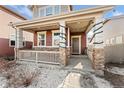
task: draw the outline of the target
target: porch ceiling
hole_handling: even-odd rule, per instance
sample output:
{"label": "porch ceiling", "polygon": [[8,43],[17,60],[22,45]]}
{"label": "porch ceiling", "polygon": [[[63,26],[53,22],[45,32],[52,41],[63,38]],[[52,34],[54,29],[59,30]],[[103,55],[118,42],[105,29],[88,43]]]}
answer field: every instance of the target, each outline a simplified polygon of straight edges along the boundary
{"label": "porch ceiling", "polygon": [[[76,20],[70,21],[66,21],[66,26],[69,27],[70,31],[73,32],[82,32],[86,31],[86,30],[89,25],[92,20],[93,22],[93,19],[84,19],[82,20]],[[40,25],[28,27],[23,28],[23,30],[30,31],[43,31],[54,30],[59,29],[59,23],[52,23],[50,24]]]}
{"label": "porch ceiling", "polygon": [[88,19],[90,20],[78,20],[70,22],[67,22],[67,27],[69,27],[70,31],[73,32],[82,32],[86,31],[87,27],[88,27],[92,20]]}

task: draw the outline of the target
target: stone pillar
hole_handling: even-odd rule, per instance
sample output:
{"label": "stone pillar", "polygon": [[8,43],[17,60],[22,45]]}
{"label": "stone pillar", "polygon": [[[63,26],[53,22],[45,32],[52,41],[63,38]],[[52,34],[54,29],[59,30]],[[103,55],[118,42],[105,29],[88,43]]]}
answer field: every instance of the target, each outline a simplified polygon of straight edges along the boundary
{"label": "stone pillar", "polygon": [[104,68],[105,59],[104,56],[104,45],[103,36],[104,38],[103,32],[103,28],[102,30],[103,26],[103,19],[101,18],[97,18],[95,22],[96,25],[94,27],[94,34],[96,34],[94,38],[94,41],[93,46],[94,44],[93,49],[93,65],[94,69],[99,70],[103,70]]}
{"label": "stone pillar", "polygon": [[19,57],[19,49],[22,48],[23,48],[23,31],[21,29],[17,29],[16,31],[16,35],[15,46],[15,58],[18,59]]}
{"label": "stone pillar", "polygon": [[60,28],[60,44],[59,48],[60,54],[60,63],[65,66],[66,64],[67,66],[67,59],[66,46],[66,30],[65,26],[66,26],[64,21],[60,21],[62,22],[59,22]]}

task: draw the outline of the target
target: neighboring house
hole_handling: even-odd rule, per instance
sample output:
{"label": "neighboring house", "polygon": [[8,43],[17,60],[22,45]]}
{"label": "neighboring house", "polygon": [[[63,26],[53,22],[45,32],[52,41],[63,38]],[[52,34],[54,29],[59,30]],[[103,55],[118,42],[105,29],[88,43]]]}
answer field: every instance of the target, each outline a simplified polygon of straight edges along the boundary
{"label": "neighboring house", "polygon": [[[33,12],[34,18],[31,20],[24,21],[22,22],[14,23],[14,26],[18,28],[17,35],[18,36],[19,34],[19,38],[17,38],[17,45],[16,50],[17,48],[17,53],[16,58],[17,56],[18,60],[22,60],[38,62],[47,63],[57,64],[66,65],[68,64],[68,60],[72,54],[80,55],[81,54],[85,54],[86,46],[86,35],[92,28],[96,28],[96,32],[97,30],[99,31],[100,29],[97,29],[97,24],[100,22],[104,22],[102,21],[103,17],[103,14],[113,8],[113,6],[99,6],[91,8],[79,10],[80,11],[72,11],[72,6],[64,5],[58,6],[60,5],[46,6],[37,6],[33,5],[35,6],[29,6],[29,7]],[[34,34],[33,48],[29,50],[27,50],[23,49],[23,43],[22,36],[23,30],[30,32],[33,32]],[[95,65],[101,63],[100,61],[98,62],[99,61],[97,60],[101,59],[98,55],[96,61],[96,57],[95,53],[94,56],[92,60],[94,66]],[[94,43],[97,41],[95,41],[97,37],[95,37],[93,45],[95,45],[94,49],[100,49],[102,48],[98,47],[99,45]],[[98,54],[101,53],[100,51]],[[94,59],[95,57],[95,61]]]}
{"label": "neighboring house", "polygon": [[[103,56],[104,58],[103,57],[105,64],[108,63],[124,63],[124,50],[123,52],[124,48],[124,29],[123,31],[124,27],[123,25],[124,23],[124,15],[119,15],[121,16],[114,16],[108,19],[104,19],[104,21],[102,23],[98,24],[100,28],[102,26],[101,32],[100,30],[98,33],[96,33],[94,32],[94,28],[90,30],[87,34],[87,43],[88,51],[88,55],[91,60],[94,60],[94,52],[93,47],[95,46],[91,43],[94,37],[98,35],[99,35],[101,36],[98,38],[97,36],[97,40],[100,40],[101,37],[103,42],[102,46],[103,48],[102,52],[103,50],[102,54],[101,54],[96,57]],[[99,52],[98,50],[96,54]],[[101,35],[99,34],[103,34]],[[104,25],[101,25],[102,24]]]}
{"label": "neighboring house", "polygon": [[[0,8],[0,57],[9,56],[14,56],[14,52],[15,40],[15,29],[10,27],[9,24],[11,22],[22,22],[20,21],[25,20],[27,19],[22,16],[16,13],[9,9],[4,6],[1,5]],[[24,38],[23,43],[24,47],[26,47],[31,48],[32,44],[31,46],[32,38],[33,34],[32,34],[28,32],[22,32],[24,33],[23,38]]]}
{"label": "neighboring house", "polygon": [[105,48],[105,61],[108,62],[119,63],[123,63],[124,65],[124,15],[119,15],[121,16],[116,16],[109,19],[106,23],[103,28],[104,30],[104,34],[103,32],[104,36],[104,40],[105,44],[104,42],[105,46],[104,44]]}

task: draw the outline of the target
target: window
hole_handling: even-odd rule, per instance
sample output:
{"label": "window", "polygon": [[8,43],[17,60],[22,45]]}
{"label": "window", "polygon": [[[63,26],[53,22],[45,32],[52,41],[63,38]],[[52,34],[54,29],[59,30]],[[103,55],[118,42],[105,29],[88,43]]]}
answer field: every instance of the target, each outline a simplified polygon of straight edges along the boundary
{"label": "window", "polygon": [[59,4],[58,6],[57,4],[54,8],[55,14],[59,14],[60,10]]}
{"label": "window", "polygon": [[13,40],[11,40],[10,43],[11,46],[15,46],[15,41]]}
{"label": "window", "polygon": [[[15,35],[10,35],[9,46],[11,47],[15,47],[15,43],[16,37]],[[26,42],[24,36],[23,39],[23,47],[26,46]]]}
{"label": "window", "polygon": [[53,38],[52,42],[53,40],[52,45],[55,46],[59,46],[60,38],[60,33],[58,31],[54,31],[56,32],[53,32]]}
{"label": "window", "polygon": [[106,41],[106,45],[109,45],[109,40],[107,39]]}
{"label": "window", "polygon": [[15,45],[15,35],[10,35],[9,45],[10,47],[14,47]]}
{"label": "window", "polygon": [[40,9],[40,16],[44,16],[44,11],[45,13],[44,9]]}
{"label": "window", "polygon": [[52,15],[52,7],[47,7],[46,10],[46,16]]}
{"label": "window", "polygon": [[122,36],[117,36],[116,39],[116,44],[121,44],[122,42]]}
{"label": "window", "polygon": [[115,44],[115,38],[111,38],[110,40],[111,44]]}
{"label": "window", "polygon": [[42,32],[40,33],[38,33],[38,46],[46,46],[46,33]]}

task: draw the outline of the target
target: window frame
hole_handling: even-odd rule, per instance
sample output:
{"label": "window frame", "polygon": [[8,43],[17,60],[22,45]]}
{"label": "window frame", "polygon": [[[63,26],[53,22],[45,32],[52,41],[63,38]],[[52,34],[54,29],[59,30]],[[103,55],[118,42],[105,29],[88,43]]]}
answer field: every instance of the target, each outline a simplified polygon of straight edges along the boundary
{"label": "window frame", "polygon": [[[55,12],[55,8],[57,5],[53,5],[49,6],[41,7],[38,9],[39,13],[38,12],[39,16],[40,17],[49,16],[51,16],[46,14],[46,10],[48,7],[52,7],[52,15],[56,15],[60,14],[61,12],[61,5],[58,5],[59,7],[59,13],[57,14]],[[41,15],[40,11],[43,10],[44,12],[43,16],[41,16]]]}
{"label": "window frame", "polygon": [[[53,10],[55,15],[56,15],[60,14],[61,10],[60,12],[61,9],[61,6],[60,5],[55,5]],[[57,14],[55,11],[55,7],[59,6],[57,7],[59,7],[59,10]]]}
{"label": "window frame", "polygon": [[[44,17],[45,16],[45,12],[46,12],[45,9],[46,8],[39,8],[39,17]],[[41,16],[41,10],[45,11],[43,13],[43,16]]]}
{"label": "window frame", "polygon": [[[48,16],[53,15],[55,13],[53,12],[54,10],[53,6],[49,6],[45,8],[46,12],[45,10],[45,15]],[[47,10],[48,9],[51,8],[51,9],[50,13],[51,12],[50,14]],[[46,13],[48,12],[48,14]]]}
{"label": "window frame", "polygon": [[[15,45],[11,45],[11,41],[14,41],[16,44],[15,39],[15,35],[14,34],[10,34],[9,43],[9,47],[15,47]],[[14,39],[12,37],[13,35]]]}
{"label": "window frame", "polygon": [[[115,40],[116,44],[122,44],[123,42],[123,36],[121,35],[117,36],[116,35]],[[119,42],[118,43],[118,41],[119,41]]]}
{"label": "window frame", "polygon": [[58,46],[54,45],[54,33],[60,33],[60,31],[59,30],[56,30],[52,31],[52,46],[57,47],[59,47],[59,44]]}
{"label": "window frame", "polygon": [[[42,31],[44,32],[37,32],[37,45],[38,47],[42,47],[46,46],[46,31]],[[45,41],[44,45],[39,45],[39,34],[44,34],[45,35],[44,39]]]}

